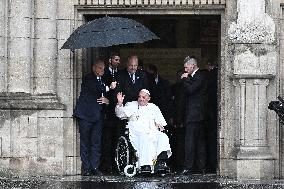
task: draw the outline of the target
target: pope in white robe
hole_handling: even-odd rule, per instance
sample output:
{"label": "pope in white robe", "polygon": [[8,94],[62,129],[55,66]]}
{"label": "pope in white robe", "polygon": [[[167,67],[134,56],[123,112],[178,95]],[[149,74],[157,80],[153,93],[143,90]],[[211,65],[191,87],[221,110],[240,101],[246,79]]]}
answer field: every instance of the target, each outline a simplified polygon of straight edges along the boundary
{"label": "pope in white robe", "polygon": [[124,107],[123,104],[124,94],[123,96],[121,92],[117,94],[118,103],[115,109],[116,115],[121,119],[128,119],[127,128],[129,128],[129,135],[131,143],[137,152],[138,158],[138,166],[153,165],[159,154],[162,152],[166,153],[168,159],[172,154],[171,150],[168,137],[165,133],[161,132],[167,124],[160,110],[156,105],[152,103],[148,103],[150,99],[150,94],[148,90],[142,89],[139,94],[138,101],[134,101],[126,103]]}

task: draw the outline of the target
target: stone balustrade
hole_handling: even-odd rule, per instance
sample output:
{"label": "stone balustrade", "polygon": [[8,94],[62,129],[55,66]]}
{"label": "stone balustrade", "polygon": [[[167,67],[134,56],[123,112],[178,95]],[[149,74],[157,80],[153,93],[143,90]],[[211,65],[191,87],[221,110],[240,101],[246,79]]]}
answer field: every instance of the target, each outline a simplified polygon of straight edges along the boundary
{"label": "stone balustrade", "polygon": [[226,0],[78,0],[77,5],[83,5],[102,6],[116,6],[114,5],[121,6],[169,6],[188,5],[192,6],[195,5],[224,5],[226,4]]}

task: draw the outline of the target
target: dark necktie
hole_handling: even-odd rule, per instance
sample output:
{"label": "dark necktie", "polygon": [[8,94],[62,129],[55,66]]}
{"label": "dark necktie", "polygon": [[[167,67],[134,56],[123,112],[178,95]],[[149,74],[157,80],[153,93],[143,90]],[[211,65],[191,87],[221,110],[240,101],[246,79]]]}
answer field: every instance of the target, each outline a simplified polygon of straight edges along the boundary
{"label": "dark necktie", "polygon": [[104,95],[105,90],[105,86],[101,79],[101,77],[97,77],[97,79],[100,85],[101,93],[102,98]]}
{"label": "dark necktie", "polygon": [[102,84],[102,82],[101,77],[98,77],[97,79],[100,84],[101,86]]}
{"label": "dark necktie", "polygon": [[132,83],[135,84],[135,74],[133,73],[132,72],[131,77]]}

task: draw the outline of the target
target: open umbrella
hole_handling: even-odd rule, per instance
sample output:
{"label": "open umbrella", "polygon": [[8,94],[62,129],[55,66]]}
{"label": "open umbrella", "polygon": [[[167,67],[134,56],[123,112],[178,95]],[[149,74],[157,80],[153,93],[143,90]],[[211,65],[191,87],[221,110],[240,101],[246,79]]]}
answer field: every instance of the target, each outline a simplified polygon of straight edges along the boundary
{"label": "open umbrella", "polygon": [[105,47],[122,44],[135,43],[142,43],[149,40],[156,39],[160,39],[156,35],[147,28],[140,23],[131,19],[119,17],[104,17],[102,18],[96,19],[81,26],[74,31],[63,45],[61,48],[64,49],[72,49],[72,50],[81,48],[96,47]]}

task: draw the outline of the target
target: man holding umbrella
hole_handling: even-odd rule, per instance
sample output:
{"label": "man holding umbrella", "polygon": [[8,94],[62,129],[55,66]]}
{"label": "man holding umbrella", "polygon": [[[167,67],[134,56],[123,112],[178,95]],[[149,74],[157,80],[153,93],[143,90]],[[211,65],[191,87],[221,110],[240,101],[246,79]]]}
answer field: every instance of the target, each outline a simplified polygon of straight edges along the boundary
{"label": "man holding umbrella", "polygon": [[101,77],[104,73],[104,62],[101,60],[95,60],[92,66],[92,73],[86,75],[81,85],[81,91],[80,96],[76,104],[74,115],[78,120],[79,125],[80,139],[80,153],[82,164],[82,175],[86,176],[95,175],[102,175],[98,168],[100,162],[101,150],[101,136],[102,124],[104,115],[103,108],[104,110],[104,105],[109,104],[109,100],[105,96],[107,91],[116,87],[116,82],[113,82],[110,87],[107,86],[102,82]]}
{"label": "man holding umbrella", "polygon": [[[114,160],[115,154],[115,149],[117,141],[117,138],[120,136],[121,130],[117,125],[120,120],[117,117],[114,110],[116,105],[116,95],[114,90],[110,90],[107,95],[107,96],[109,100],[109,104],[106,109],[106,117],[102,132],[102,151],[101,166],[100,166],[102,171],[106,173],[114,173],[116,165]],[[102,77],[104,82],[109,86],[112,82],[117,80],[118,72],[119,72],[118,67],[120,64],[120,56],[118,52],[112,52],[108,60],[109,65],[105,67],[105,71],[103,77]]]}
{"label": "man holding umbrella", "polygon": [[117,77],[119,71],[118,68],[120,64],[120,54],[117,52],[112,52],[109,57],[108,62],[108,66],[105,67],[104,75],[103,76],[103,80],[107,83],[105,84],[110,84],[111,82],[116,81]]}

